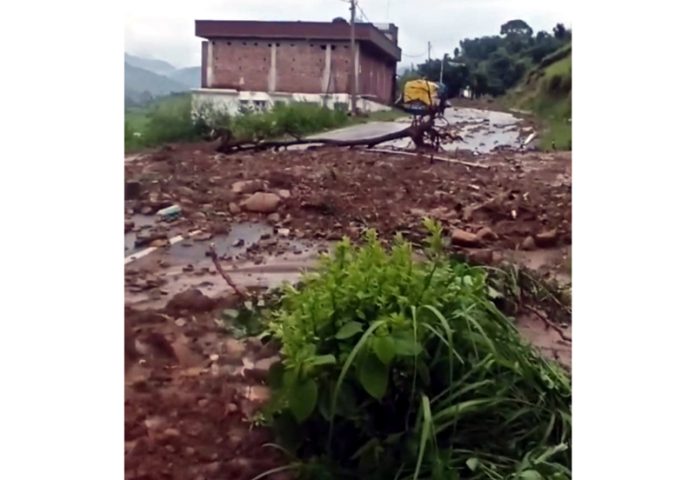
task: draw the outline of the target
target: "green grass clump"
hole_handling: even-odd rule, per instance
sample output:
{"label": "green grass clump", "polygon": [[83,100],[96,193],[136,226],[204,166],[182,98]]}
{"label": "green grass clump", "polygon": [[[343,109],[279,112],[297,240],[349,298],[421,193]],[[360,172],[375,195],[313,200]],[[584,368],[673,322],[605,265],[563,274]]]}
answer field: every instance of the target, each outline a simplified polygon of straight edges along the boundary
{"label": "green grass clump", "polygon": [[301,288],[288,287],[270,325],[270,334],[281,343],[282,361],[272,369],[269,382],[274,392],[266,414],[274,427],[283,450],[294,456],[300,478],[433,479],[570,479],[571,473],[571,389],[569,377],[557,364],[546,360],[519,336],[514,324],[493,305],[485,269],[449,262],[443,254],[441,226],[426,220],[430,232],[427,262],[414,262],[411,245],[398,236],[390,250],[382,246],[374,231],[368,232],[364,246],[356,247],[344,238],[331,257],[325,257],[318,272],[304,278]]}
{"label": "green grass clump", "polygon": [[200,139],[205,132],[206,128],[204,124],[193,120],[191,114],[191,96],[187,94],[171,96],[146,108],[138,108],[126,112],[125,119],[125,150],[129,151],[161,145],[167,143],[193,141]]}
{"label": "green grass clump", "polygon": [[248,111],[233,117],[206,106],[201,107],[205,110],[198,120],[191,119],[191,96],[187,94],[168,97],[157,102],[148,107],[139,107],[127,109],[125,117],[125,150],[131,151],[173,142],[195,141],[202,139],[211,127],[223,127],[229,129],[237,141],[256,141],[269,139],[303,137],[316,133],[357,123],[372,121],[390,121],[405,115],[395,110],[373,113],[365,117],[349,117],[344,109],[331,109],[312,103],[301,102],[285,103],[278,102],[268,111]]}
{"label": "green grass clump", "polygon": [[234,117],[230,123],[230,128],[236,140],[253,141],[275,138],[289,137],[301,137],[314,133],[343,126],[349,124],[349,118],[345,112],[340,110],[334,110],[312,103],[297,102],[295,103],[276,103],[271,110],[263,112],[250,112]]}

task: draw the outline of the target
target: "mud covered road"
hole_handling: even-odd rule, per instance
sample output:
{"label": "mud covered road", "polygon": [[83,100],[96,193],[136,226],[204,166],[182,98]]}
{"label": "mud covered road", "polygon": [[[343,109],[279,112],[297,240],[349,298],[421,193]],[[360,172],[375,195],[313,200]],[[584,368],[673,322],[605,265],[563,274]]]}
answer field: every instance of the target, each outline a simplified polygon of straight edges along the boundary
{"label": "mud covered road", "polygon": [[[357,241],[367,228],[375,228],[384,239],[400,233],[417,243],[424,237],[423,216],[438,218],[445,227],[453,250],[480,264],[496,264],[507,259],[564,283],[570,280],[571,218],[571,159],[569,153],[497,152],[475,156],[459,152],[456,158],[480,164],[483,168],[430,160],[428,156],[418,157],[339,149],[250,153],[231,155],[214,154],[211,144],[174,145],[126,162],[127,199],[125,203],[126,337],[126,479],[247,479],[284,462],[277,452],[262,445],[271,440],[267,431],[254,425],[255,412],[268,394],[263,378],[276,357],[275,351],[253,339],[234,338],[221,319],[239,310],[239,300],[216,272],[206,250],[213,241],[224,269],[240,284],[255,292],[297,279],[302,270],[310,269],[318,253],[330,249],[332,242],[346,236]],[[521,332],[548,354],[570,365],[570,345],[534,315],[520,315],[517,319]],[[155,211],[175,204],[182,206],[182,216],[171,222],[156,221]]]}

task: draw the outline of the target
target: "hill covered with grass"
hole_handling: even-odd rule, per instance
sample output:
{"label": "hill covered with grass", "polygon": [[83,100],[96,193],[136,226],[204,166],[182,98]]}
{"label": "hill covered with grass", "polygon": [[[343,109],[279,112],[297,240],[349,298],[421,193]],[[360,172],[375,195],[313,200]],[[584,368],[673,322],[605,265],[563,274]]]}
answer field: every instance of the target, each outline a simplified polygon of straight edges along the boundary
{"label": "hill covered with grass", "polygon": [[531,70],[523,81],[507,95],[505,103],[510,107],[533,112],[541,124],[542,130],[540,145],[542,149],[555,149],[571,150],[572,130],[571,120],[572,112],[572,56],[571,45],[569,44],[545,57],[535,69]]}

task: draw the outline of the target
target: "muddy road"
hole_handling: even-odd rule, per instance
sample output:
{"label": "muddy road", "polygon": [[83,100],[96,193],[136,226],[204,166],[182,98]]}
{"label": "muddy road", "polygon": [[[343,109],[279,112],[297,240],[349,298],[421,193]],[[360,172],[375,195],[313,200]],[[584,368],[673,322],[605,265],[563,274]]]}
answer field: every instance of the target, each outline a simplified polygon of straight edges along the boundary
{"label": "muddy road", "polygon": [[[345,236],[357,241],[367,228],[375,228],[385,240],[400,232],[418,245],[426,235],[421,221],[426,215],[441,221],[451,242],[450,249],[478,264],[495,265],[506,260],[530,268],[543,277],[564,284],[570,283],[571,231],[571,154],[500,151],[481,153],[454,151],[443,154],[481,166],[432,161],[429,156],[409,156],[332,148],[223,155],[214,153],[211,143],[172,146],[130,158],[125,164],[127,190],[124,231],[126,351],[126,479],[166,478],[179,479],[233,478],[248,479],[285,461],[274,450],[262,446],[271,440],[270,433],[255,424],[255,414],[269,393],[263,379],[278,355],[272,346],[264,346],[254,338],[234,338],[224,320],[242,310],[239,299],[215,269],[207,251],[212,242],[225,271],[256,298],[285,281],[293,282],[314,265],[319,254],[330,250],[333,242]],[[570,344],[536,315],[525,311],[517,316],[519,331],[548,355],[570,366]],[[175,204],[181,206],[181,215],[171,221],[159,220],[155,212]],[[570,326],[563,326],[564,336],[570,337]]]}

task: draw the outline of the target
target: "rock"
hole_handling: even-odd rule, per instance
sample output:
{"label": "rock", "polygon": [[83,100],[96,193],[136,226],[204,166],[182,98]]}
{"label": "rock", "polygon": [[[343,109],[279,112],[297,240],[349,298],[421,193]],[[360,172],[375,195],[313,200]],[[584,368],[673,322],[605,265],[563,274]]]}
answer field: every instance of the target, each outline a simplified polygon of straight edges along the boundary
{"label": "rock", "polygon": [[166,304],[166,309],[170,311],[186,310],[199,312],[210,311],[215,307],[216,302],[212,299],[208,297],[199,290],[194,288],[192,288],[177,294]]}
{"label": "rock", "polygon": [[498,236],[491,228],[487,227],[483,227],[476,234],[478,238],[482,240],[489,239],[494,240],[498,239]]}
{"label": "rock", "polygon": [[198,211],[193,213],[192,213],[190,217],[194,220],[205,220],[206,218],[206,214],[203,212]]}
{"label": "rock", "polygon": [[270,238],[271,238],[271,234],[267,232],[264,233],[260,235],[260,240],[266,240]]}
{"label": "rock", "polygon": [[245,347],[243,343],[239,340],[232,338],[230,338],[225,341],[225,349],[228,356],[232,359],[236,359],[240,358],[245,351]]}
{"label": "rock", "polygon": [[493,263],[493,251],[490,249],[472,249],[468,251],[467,250],[466,255],[470,262],[475,264],[486,265]]}
{"label": "rock", "polygon": [[243,246],[245,243],[244,239],[242,238],[240,238],[234,242],[232,246],[236,248]]}
{"label": "rock", "polygon": [[267,218],[268,222],[273,223],[278,223],[280,220],[280,214],[276,212],[276,213],[269,214]]}
{"label": "rock", "polygon": [[140,182],[134,181],[127,181],[125,184],[125,200],[133,200],[139,198],[141,195],[141,186]]}
{"label": "rock", "polygon": [[290,190],[284,189],[278,190],[278,195],[283,199],[287,199],[291,197],[291,193]]}
{"label": "rock", "polygon": [[531,236],[527,236],[524,240],[521,245],[522,250],[532,250],[536,249],[536,243],[533,237]]}
{"label": "rock", "polygon": [[230,202],[228,206],[228,209],[229,213],[234,215],[239,213],[241,212],[241,208],[235,203],[234,202]]}
{"label": "rock", "polygon": [[132,221],[125,221],[125,226],[124,224],[125,229],[125,233],[127,233],[131,231],[135,227],[135,223]]}
{"label": "rock", "polygon": [[277,233],[278,233],[279,236],[284,237],[288,237],[290,234],[290,229],[286,228],[280,228]]}
{"label": "rock", "polygon": [[205,241],[210,240],[213,238],[213,234],[210,232],[203,232],[192,238],[196,241]]}
{"label": "rock", "polygon": [[473,214],[475,210],[474,207],[468,206],[463,209],[462,218],[465,221],[469,221],[473,218]]}
{"label": "rock", "polygon": [[156,239],[151,242],[150,242],[149,246],[153,247],[158,248],[164,247],[169,245],[169,241],[166,239]]}
{"label": "rock", "polygon": [[235,193],[254,193],[263,190],[265,185],[263,181],[259,180],[246,180],[235,182],[232,186],[232,191]]}
{"label": "rock", "polygon": [[140,213],[143,215],[151,215],[153,212],[154,211],[152,207],[148,205],[144,205],[140,210]]}
{"label": "rock", "polygon": [[556,229],[552,229],[550,230],[544,231],[536,235],[535,238],[536,244],[539,246],[545,247],[554,245],[558,239],[558,233]]}
{"label": "rock", "polygon": [[278,207],[282,199],[278,195],[271,193],[257,192],[242,203],[242,207],[252,212],[269,213],[274,212]]}
{"label": "rock", "polygon": [[466,247],[475,247],[480,245],[480,241],[479,237],[475,234],[459,229],[455,229],[452,234],[451,239],[453,244]]}
{"label": "rock", "polygon": [[245,372],[245,376],[253,379],[259,381],[266,379],[268,375],[270,368],[276,363],[280,360],[278,356],[272,356],[274,357],[264,358],[255,362],[254,366],[249,370]]}

